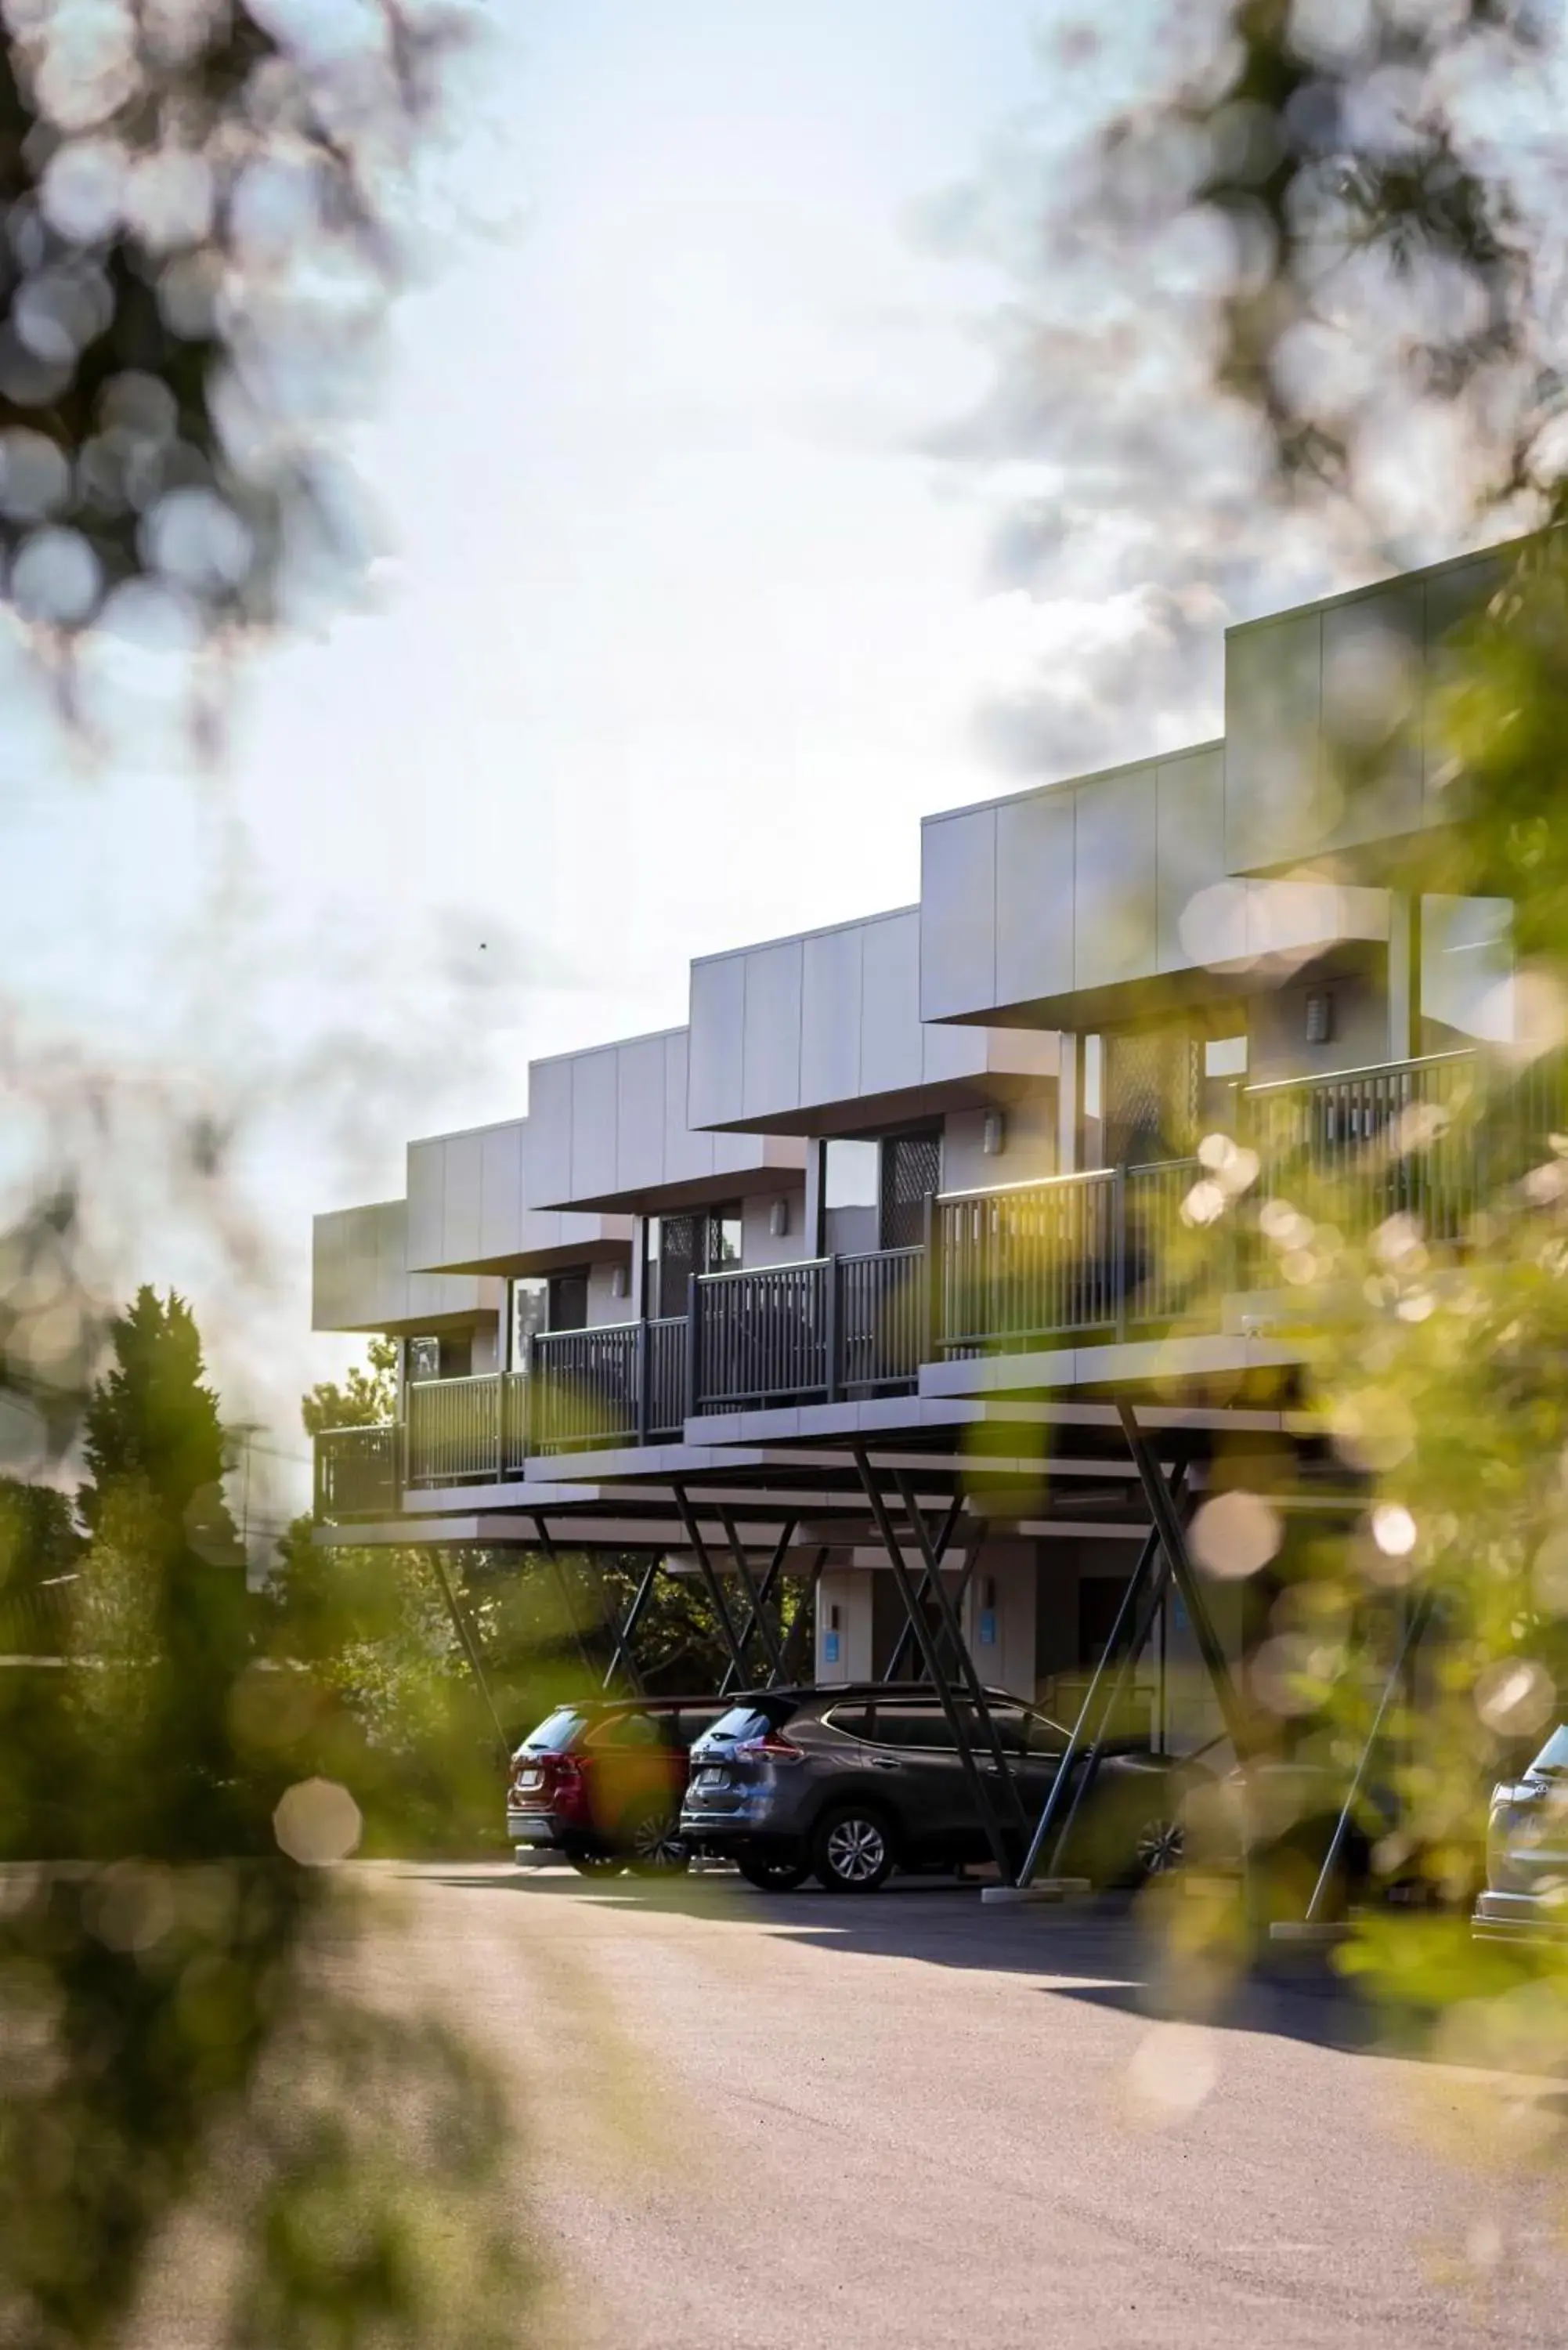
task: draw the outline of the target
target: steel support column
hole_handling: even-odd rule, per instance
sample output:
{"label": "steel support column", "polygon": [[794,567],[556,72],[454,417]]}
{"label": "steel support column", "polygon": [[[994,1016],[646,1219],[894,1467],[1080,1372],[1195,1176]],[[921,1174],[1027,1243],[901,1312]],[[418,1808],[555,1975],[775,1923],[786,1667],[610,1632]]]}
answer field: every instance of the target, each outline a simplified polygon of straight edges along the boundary
{"label": "steel support column", "polygon": [[1246,1715],[1192,1565],[1180,1516],[1130,1403],[1119,1399],[1117,1409],[1151,1515],[1164,1548],[1173,1579],[1186,1607],[1229,1734],[1239,1761],[1247,1760],[1253,1747]]}
{"label": "steel support column", "polygon": [[815,1680],[815,1662],[812,1659],[813,1670],[801,1669],[801,1658],[807,1626],[815,1629],[815,1601],[827,1555],[827,1547],[824,1545],[819,1548],[806,1581],[807,1585],[784,1643],[784,1677],[785,1686],[794,1679]]}
{"label": "steel support column", "polygon": [[[934,1547],[939,1565],[944,1561],[961,1512],[961,1495],[956,1495],[935,1539]],[[899,1630],[888,1665],[879,1679],[890,1683],[898,1677],[912,1641],[912,1634],[907,1622]],[[963,1592],[967,1587],[971,1568],[966,1566],[957,1598],[961,1607]],[[922,1564],[920,1591],[922,1602],[927,1596],[927,1571]]]}
{"label": "steel support column", "polygon": [[1404,1676],[1405,1669],[1431,1617],[1433,1604],[1430,1595],[1425,1595],[1410,1611],[1350,1786],[1335,1826],[1306,1910],[1304,1922],[1310,1926],[1320,1923],[1320,1911],[1345,1840],[1389,1707]]}
{"label": "steel support column", "polygon": [[[759,1586],[751,1599],[751,1615],[740,1636],[742,1647],[760,1619],[760,1611],[766,1611],[783,1569],[784,1562],[794,1534],[796,1522],[786,1520]],[[784,1669],[784,1640],[777,1639],[773,1645],[777,1654],[772,1654],[772,1669],[768,1686],[780,1686],[787,1677]],[[733,1685],[733,1667],[727,1669],[718,1693],[726,1695]],[[771,1617],[766,1620],[774,1633],[778,1629]],[[732,1532],[726,1517],[726,1533]]]}
{"label": "steel support column", "polygon": [[[923,1662],[953,1740],[959,1761],[998,1870],[1004,1878],[1012,1866],[1006,1832],[992,1798],[993,1791],[974,1753],[962,1712],[943,1673],[934,1641],[919,1607],[916,1586],[906,1565],[885,1498],[876,1480],[864,1447],[855,1446],[851,1451]],[[1006,1782],[1017,1802],[1010,1773]]]}
{"label": "steel support column", "polygon": [[504,1764],[510,1761],[511,1742],[500,1715],[483,1667],[476,1636],[461,1606],[439,1547],[431,1546],[430,1556],[457,1637],[495,1730],[500,1754]]}
{"label": "steel support column", "polygon": [[670,1487],[689,1542],[715,1613],[724,1642],[742,1687],[746,1683],[746,1664],[720,1579],[700,1530],[684,1485],[675,1481]]}
{"label": "steel support column", "polygon": [[[590,1674],[597,1672],[597,1666],[583,1630],[566,1565],[550,1535],[543,1513],[535,1513],[534,1522],[540,1549],[550,1563],[565,1619],[585,1670]],[[640,1687],[634,1675],[634,1686]]]}
{"label": "steel support column", "polygon": [[659,1555],[653,1554],[629,1605],[627,1614],[616,1636],[611,1656],[600,1686],[607,1690],[610,1689],[618,1674],[623,1674],[637,1696],[643,1693],[642,1677],[635,1660],[631,1644],[639,1622],[653,1594],[661,1563]]}
{"label": "steel support column", "polygon": [[[1090,1719],[1095,1720],[1095,1741],[1097,1745],[1109,1708],[1099,1709],[1101,1688],[1129,1628],[1133,1626],[1143,1591],[1163,1554],[1158,1529],[1151,1526],[1120,1604],[1106,1647],[1096,1667],[1015,1883],[1024,1887],[1033,1880],[1043,1852],[1066,1803],[1073,1767],[1083,1748]],[[1053,1852],[1053,1869],[1064,1842],[1064,1829]]]}
{"label": "steel support column", "polygon": [[[759,1632],[767,1653],[768,1666],[775,1686],[782,1676],[782,1648],[771,1618],[767,1615],[764,1601],[753,1576],[732,1511],[728,1507],[715,1504],[748,1608],[748,1620],[738,1637],[738,1645],[743,1657],[746,1644],[753,1630]],[[782,1545],[770,1564],[770,1578],[782,1556]],[[783,1544],[787,1545],[790,1528],[786,1523]]]}

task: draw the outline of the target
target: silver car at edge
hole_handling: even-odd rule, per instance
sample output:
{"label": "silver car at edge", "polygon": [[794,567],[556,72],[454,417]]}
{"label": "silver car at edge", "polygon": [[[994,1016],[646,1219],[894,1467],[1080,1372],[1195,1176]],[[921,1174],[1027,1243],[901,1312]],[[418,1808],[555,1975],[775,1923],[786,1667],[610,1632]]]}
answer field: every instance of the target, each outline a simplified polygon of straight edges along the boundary
{"label": "silver car at edge", "polygon": [[1473,1915],[1473,1932],[1485,1939],[1537,1938],[1568,1940],[1568,1724],[1559,1725],[1521,1775],[1493,1789],[1489,1817],[1487,1843],[1488,1889],[1479,1898]]}

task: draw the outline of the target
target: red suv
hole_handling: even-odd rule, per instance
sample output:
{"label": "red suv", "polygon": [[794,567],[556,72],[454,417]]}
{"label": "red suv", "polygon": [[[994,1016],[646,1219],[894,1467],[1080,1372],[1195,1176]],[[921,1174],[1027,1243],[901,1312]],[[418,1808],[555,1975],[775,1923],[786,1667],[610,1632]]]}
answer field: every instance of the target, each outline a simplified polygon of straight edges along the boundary
{"label": "red suv", "polygon": [[679,1834],[680,1812],[687,1783],[689,1748],[726,1710],[720,1700],[656,1698],[566,1704],[550,1713],[512,1756],[507,1803],[507,1833],[520,1850],[556,1850],[583,1875],[616,1872],[628,1866],[642,1874],[685,1869],[691,1851]]}

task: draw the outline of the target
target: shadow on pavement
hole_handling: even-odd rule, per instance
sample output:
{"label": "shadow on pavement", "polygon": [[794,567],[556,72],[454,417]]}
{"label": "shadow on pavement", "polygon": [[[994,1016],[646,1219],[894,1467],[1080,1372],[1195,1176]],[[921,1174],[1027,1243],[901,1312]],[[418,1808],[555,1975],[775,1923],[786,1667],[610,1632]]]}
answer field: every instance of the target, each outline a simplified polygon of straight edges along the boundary
{"label": "shadow on pavement", "polygon": [[1407,2057],[1419,2053],[1419,2018],[1394,2019],[1334,1974],[1324,1953],[1267,1950],[1251,1970],[1220,1986],[1182,1976],[1171,1966],[1168,1937],[1131,1898],[1108,1896],[1067,1907],[982,1905],[979,1887],[944,1879],[904,1878],[867,1898],[804,1889],[790,1893],[760,1892],[732,1875],[584,1879],[565,1869],[508,1868],[504,1865],[485,1869],[422,1867],[411,1874],[449,1887],[741,1925],[850,1956],[901,1958],[953,1969],[1002,1971],[1036,1980],[1043,1993],[1162,2020],[1199,2021],[1220,2028],[1267,2033],[1322,2046]]}

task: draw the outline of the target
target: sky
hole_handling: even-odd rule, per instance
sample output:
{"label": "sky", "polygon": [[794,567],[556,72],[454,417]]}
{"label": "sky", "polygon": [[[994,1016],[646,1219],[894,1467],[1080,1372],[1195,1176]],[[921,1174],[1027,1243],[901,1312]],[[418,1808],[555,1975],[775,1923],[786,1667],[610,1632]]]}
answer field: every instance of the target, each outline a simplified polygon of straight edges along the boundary
{"label": "sky", "polygon": [[[974,171],[1036,83],[1033,7],[1011,0],[859,0],[859,5],[518,0],[495,12],[481,83],[452,128],[455,209],[401,307],[358,461],[389,541],[370,609],[265,655],[239,694],[223,767],[200,779],[141,763],[63,778],[12,751],[0,888],[0,983],[37,1055],[106,1074],[132,1100],[100,1189],[96,1233],[106,1278],[177,1280],[193,1295],[230,1412],[263,1421],[286,1481],[304,1467],[292,1399],[351,1350],[307,1335],[310,1212],[400,1191],[406,1138],[523,1111],[528,1057],[680,1021],[692,955],[911,899],[921,813],[1004,788],[972,723],[977,681],[992,656],[984,575],[987,515],[932,444],[983,392],[997,282],[923,234],[928,207]],[[220,1219],[140,1149],[163,1105],[225,1097],[244,1099]]]}

